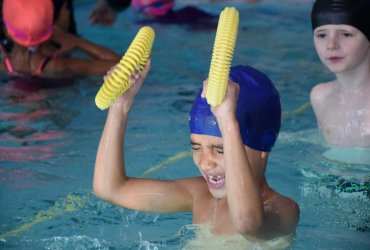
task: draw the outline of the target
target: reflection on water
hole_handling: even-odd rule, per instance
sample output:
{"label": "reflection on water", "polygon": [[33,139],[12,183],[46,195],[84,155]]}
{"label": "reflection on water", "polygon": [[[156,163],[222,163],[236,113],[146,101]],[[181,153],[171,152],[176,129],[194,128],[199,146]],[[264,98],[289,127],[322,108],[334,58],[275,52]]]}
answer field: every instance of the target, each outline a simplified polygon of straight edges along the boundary
{"label": "reflection on water", "polygon": [[74,93],[65,91],[60,91],[60,89],[39,89],[34,91],[30,91],[16,88],[12,82],[4,82],[1,86],[2,90],[0,94],[0,103],[1,107],[0,112],[0,161],[9,162],[23,162],[43,160],[52,158],[56,149],[69,144],[66,140],[68,134],[60,129],[66,127],[77,113],[64,108],[63,102]]}

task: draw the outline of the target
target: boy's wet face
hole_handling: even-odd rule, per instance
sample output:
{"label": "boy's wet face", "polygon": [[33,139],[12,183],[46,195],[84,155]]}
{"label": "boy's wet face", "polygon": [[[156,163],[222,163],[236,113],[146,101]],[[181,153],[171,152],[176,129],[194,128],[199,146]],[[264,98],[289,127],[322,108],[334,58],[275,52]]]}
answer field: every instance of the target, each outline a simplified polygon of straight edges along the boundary
{"label": "boy's wet face", "polygon": [[208,135],[191,134],[191,144],[193,155],[193,159],[199,170],[202,174],[205,180],[212,195],[216,198],[222,198],[226,196],[226,189],[224,164],[223,147],[222,138]]}
{"label": "boy's wet face", "polygon": [[338,73],[353,69],[363,62],[367,57],[370,52],[369,43],[366,37],[361,31],[354,27],[349,25],[324,25],[317,27],[314,31],[314,41],[317,52],[321,60],[326,67],[334,73]]}
{"label": "boy's wet face", "polygon": [[[191,134],[191,144],[193,155],[193,160],[204,178],[212,195],[216,198],[222,198],[226,197],[226,185],[224,159],[224,155],[222,138],[214,136],[194,134]],[[251,168],[254,175],[257,178],[264,175],[265,171],[265,165],[268,161],[264,160],[267,154],[257,150],[245,146],[246,151]]]}

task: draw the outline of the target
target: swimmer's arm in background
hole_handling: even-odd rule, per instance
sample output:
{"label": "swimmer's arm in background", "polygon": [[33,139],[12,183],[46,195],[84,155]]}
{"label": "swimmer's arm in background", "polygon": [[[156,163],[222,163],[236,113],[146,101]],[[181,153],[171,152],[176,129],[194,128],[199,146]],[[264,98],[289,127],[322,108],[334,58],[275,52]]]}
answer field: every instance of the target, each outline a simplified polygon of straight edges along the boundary
{"label": "swimmer's arm in background", "polygon": [[117,17],[117,13],[116,12],[113,8],[109,6],[108,2],[105,0],[101,0],[96,3],[96,4],[92,9],[90,14],[89,17],[90,24],[94,25],[95,24],[99,24],[108,26],[112,25],[115,21]]}
{"label": "swimmer's arm in background", "polygon": [[91,57],[95,59],[108,60],[118,60],[121,58],[116,53],[104,47],[90,41],[81,37],[76,36],[70,33],[64,32],[59,29],[53,29],[52,41],[60,45],[60,49],[55,53],[55,56],[61,55],[69,51],[75,50],[79,50],[85,53]]}
{"label": "swimmer's arm in background", "polygon": [[92,9],[90,13],[89,18],[90,24],[94,25],[95,24],[99,24],[109,26],[113,24],[116,21],[117,13],[125,9],[130,6],[130,0],[99,0],[96,4]]}
{"label": "swimmer's arm in background", "polygon": [[124,157],[124,142],[125,130],[129,113],[135,97],[142,85],[150,68],[150,59],[141,76],[131,77],[130,80],[134,85],[115,101],[115,102],[109,109],[108,115],[101,139],[99,145],[96,158],[93,184],[93,188],[96,196],[102,199],[120,206],[135,210],[169,213],[172,212],[178,212],[191,211],[192,201],[192,196],[186,185],[193,180],[188,179],[169,181],[133,178],[126,176]]}
{"label": "swimmer's arm in background", "polygon": [[[56,28],[53,32],[52,41],[60,46],[60,49],[53,54],[53,60],[47,64],[45,70],[50,72],[67,73],[65,74],[71,73],[75,75],[103,75],[113,66],[119,62],[120,58],[117,54],[110,50],[92,42],[69,33],[64,32]],[[85,59],[68,56],[67,58],[62,55],[74,50],[79,50],[91,58]]]}
{"label": "swimmer's arm in background", "polygon": [[[250,239],[252,235],[257,235],[263,222],[263,202],[249,162],[247,154],[240,134],[239,125],[236,116],[236,108],[239,91],[239,85],[229,80],[224,101],[218,106],[211,109],[216,118],[219,125],[223,140],[223,147],[226,187],[227,199],[231,221],[240,234]],[[203,95],[205,96],[206,88],[205,82]]]}
{"label": "swimmer's arm in background", "polygon": [[108,70],[118,63],[118,61],[112,60],[93,59],[69,58],[56,58],[47,63],[45,70],[47,72],[51,72],[59,75],[64,74],[67,76],[82,76],[97,75],[101,76],[105,75]]}

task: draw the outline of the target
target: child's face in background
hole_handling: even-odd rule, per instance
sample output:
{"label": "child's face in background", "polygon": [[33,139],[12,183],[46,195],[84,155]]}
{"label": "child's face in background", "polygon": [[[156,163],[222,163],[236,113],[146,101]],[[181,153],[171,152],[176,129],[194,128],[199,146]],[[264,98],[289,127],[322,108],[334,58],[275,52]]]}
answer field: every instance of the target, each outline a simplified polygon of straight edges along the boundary
{"label": "child's face in background", "polygon": [[[193,160],[204,178],[212,195],[216,198],[226,198],[226,182],[225,175],[223,143],[222,138],[214,136],[194,134],[191,134],[191,143],[193,155]],[[246,151],[253,173],[256,178],[264,176],[266,162],[263,162],[261,155],[263,153],[245,146]]]}
{"label": "child's face in background", "polygon": [[339,73],[351,70],[363,63],[369,56],[370,50],[370,44],[365,35],[355,27],[348,25],[330,25],[318,26],[314,31],[314,39],[315,47],[320,59],[327,68],[334,73]]}

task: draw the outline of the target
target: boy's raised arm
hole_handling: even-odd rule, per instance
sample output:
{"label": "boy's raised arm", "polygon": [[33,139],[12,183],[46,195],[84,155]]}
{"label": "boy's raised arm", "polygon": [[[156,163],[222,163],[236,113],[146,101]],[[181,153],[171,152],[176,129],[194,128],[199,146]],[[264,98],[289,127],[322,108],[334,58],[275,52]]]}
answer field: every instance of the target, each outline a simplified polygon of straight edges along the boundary
{"label": "boy's raised arm", "polygon": [[93,185],[94,191],[97,196],[105,200],[116,203],[117,198],[119,191],[128,179],[125,172],[124,164],[123,145],[128,116],[135,97],[139,91],[150,69],[150,59],[143,72],[142,77],[136,74],[130,78],[131,83],[134,83],[132,87],[116,100],[114,104],[109,109],[107,118],[99,145],[96,158]]}
{"label": "boy's raised arm", "polygon": [[129,80],[134,83],[132,87],[121,96],[116,101],[109,109],[108,115],[98,149],[96,158],[93,182],[93,188],[96,196],[102,199],[126,208],[137,210],[157,212],[171,212],[190,211],[192,199],[188,189],[186,187],[186,181],[182,180],[174,181],[165,181],[150,179],[145,179],[131,178],[126,175],[124,159],[124,139],[128,116],[135,97],[142,85],[150,68],[150,59],[147,65],[143,72],[142,76],[136,75]]}
{"label": "boy's raised arm", "polygon": [[239,125],[235,114],[239,91],[239,85],[231,81],[229,81],[224,102],[220,106],[211,108],[213,113],[217,119],[223,140],[223,149],[224,156],[225,172],[227,199],[231,219],[233,224],[240,234],[249,236],[252,235],[257,235],[262,224],[263,216],[263,207],[261,195],[253,174],[242,139],[240,133]]}

